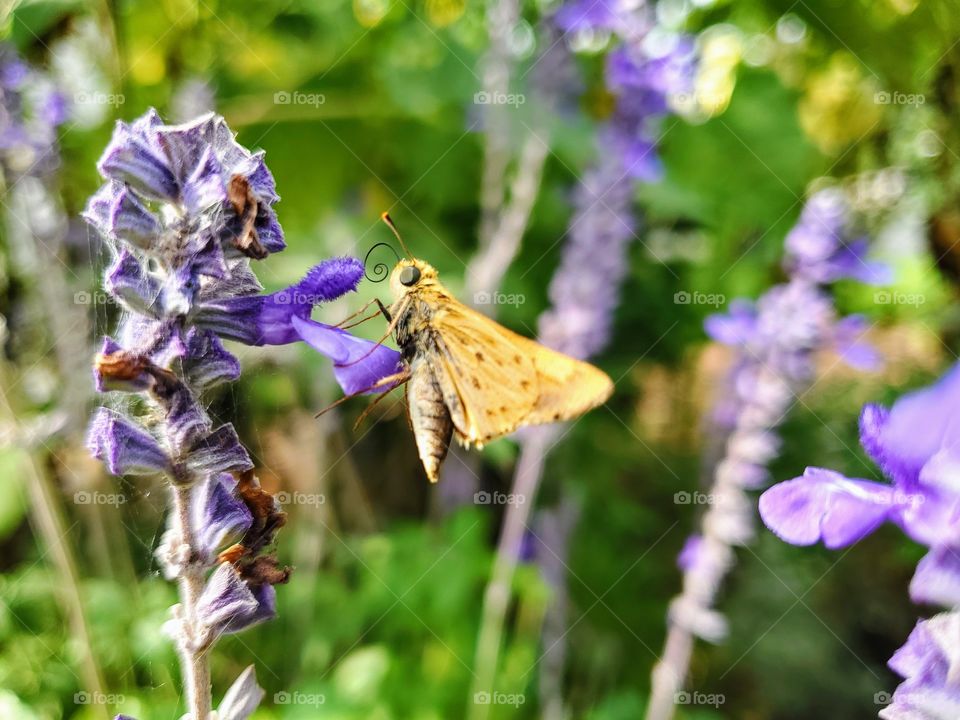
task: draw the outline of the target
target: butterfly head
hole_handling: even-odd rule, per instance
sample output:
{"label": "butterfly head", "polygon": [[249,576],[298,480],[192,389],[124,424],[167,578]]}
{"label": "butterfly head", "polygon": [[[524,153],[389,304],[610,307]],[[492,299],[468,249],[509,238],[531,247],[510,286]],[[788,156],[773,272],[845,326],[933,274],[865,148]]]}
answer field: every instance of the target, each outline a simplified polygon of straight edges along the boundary
{"label": "butterfly head", "polygon": [[435,283],[437,278],[437,272],[432,266],[422,260],[412,259],[401,259],[397,264],[391,274],[390,281],[390,287],[393,294],[397,299],[416,289],[421,289]]}

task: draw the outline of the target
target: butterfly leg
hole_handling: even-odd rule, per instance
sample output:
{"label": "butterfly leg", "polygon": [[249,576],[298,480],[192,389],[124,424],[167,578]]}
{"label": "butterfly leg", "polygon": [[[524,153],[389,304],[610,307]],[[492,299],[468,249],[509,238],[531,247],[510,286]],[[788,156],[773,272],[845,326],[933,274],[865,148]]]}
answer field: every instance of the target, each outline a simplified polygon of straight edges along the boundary
{"label": "butterfly leg", "polygon": [[390,320],[386,331],[382,337],[375,343],[367,353],[349,363],[345,363],[344,366],[351,366],[363,361],[373,353],[386,339],[392,335],[399,319],[403,316],[404,310],[409,306],[409,300],[402,301],[395,315],[392,318],[390,313],[377,298],[376,301],[380,307],[381,311]]}
{"label": "butterfly leg", "polygon": [[398,373],[399,378],[394,386],[382,392],[366,407],[354,423],[353,429],[356,430],[362,423],[370,413],[384,398],[388,396],[391,391],[401,384],[406,383],[409,379],[409,372],[405,371],[402,373]]}
{"label": "butterfly leg", "polygon": [[381,308],[383,307],[378,298],[373,298],[362,306],[359,310],[351,314],[338,323],[332,326],[337,328],[346,329],[353,327],[376,317],[381,311],[373,314],[356,322],[348,324],[349,321],[364,313],[369,307],[375,303]]}
{"label": "butterfly leg", "polygon": [[382,392],[381,397],[387,393],[395,387],[408,381],[411,373],[406,369],[394,374],[380,378],[377,382],[363,389],[342,397],[314,415],[315,418],[318,418],[340,404],[359,395],[365,394],[378,389],[385,388]]}

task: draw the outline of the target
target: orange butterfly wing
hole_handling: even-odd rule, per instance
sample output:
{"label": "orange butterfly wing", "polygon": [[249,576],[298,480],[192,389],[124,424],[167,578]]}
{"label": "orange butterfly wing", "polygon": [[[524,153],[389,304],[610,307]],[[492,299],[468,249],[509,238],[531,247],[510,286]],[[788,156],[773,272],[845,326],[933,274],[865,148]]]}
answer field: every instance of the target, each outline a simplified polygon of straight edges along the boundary
{"label": "orange butterfly wing", "polygon": [[557,352],[507,329],[486,316],[448,297],[442,304],[435,305],[429,322],[437,351],[430,364],[447,402],[458,439],[465,444],[475,443],[481,445],[495,438],[512,432],[521,426],[571,419],[604,402],[612,394],[613,384],[607,375],[593,366]]}

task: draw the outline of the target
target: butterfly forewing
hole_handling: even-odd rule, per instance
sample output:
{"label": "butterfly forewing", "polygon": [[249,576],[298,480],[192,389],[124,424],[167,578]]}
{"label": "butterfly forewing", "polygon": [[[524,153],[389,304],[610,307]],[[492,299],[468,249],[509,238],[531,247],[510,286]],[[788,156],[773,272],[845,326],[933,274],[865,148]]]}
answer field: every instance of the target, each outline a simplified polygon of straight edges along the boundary
{"label": "butterfly forewing", "polygon": [[451,413],[459,440],[466,442],[483,443],[514,431],[521,425],[551,422],[571,418],[603,402],[609,396],[612,385],[605,374],[589,365],[563,355],[510,331],[484,315],[452,299],[434,313],[431,320],[437,355],[432,365],[439,384],[449,392],[455,392],[461,411]]}

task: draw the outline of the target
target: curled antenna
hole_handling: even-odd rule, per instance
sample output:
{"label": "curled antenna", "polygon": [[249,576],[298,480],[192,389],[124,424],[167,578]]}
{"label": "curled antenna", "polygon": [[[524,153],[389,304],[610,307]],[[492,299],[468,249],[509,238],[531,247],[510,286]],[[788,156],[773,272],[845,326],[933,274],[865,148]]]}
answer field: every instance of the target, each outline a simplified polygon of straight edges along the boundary
{"label": "curled antenna", "polygon": [[385,224],[389,227],[392,232],[397,239],[404,251],[410,259],[414,259],[413,255],[406,246],[397,228],[392,219],[387,212],[381,213],[381,218]]}
{"label": "curled antenna", "polygon": [[383,262],[379,262],[372,267],[373,273],[372,276],[367,269],[369,257],[378,247],[382,246],[390,248],[399,263],[400,258],[399,254],[393,246],[385,242],[380,242],[373,245],[367,253],[364,259],[364,274],[366,278],[372,282],[378,283],[386,279],[390,271],[390,266]]}

